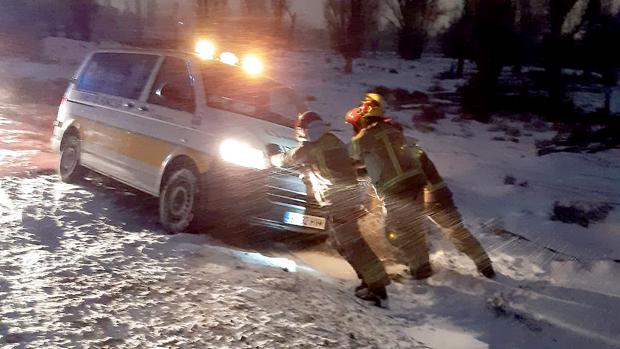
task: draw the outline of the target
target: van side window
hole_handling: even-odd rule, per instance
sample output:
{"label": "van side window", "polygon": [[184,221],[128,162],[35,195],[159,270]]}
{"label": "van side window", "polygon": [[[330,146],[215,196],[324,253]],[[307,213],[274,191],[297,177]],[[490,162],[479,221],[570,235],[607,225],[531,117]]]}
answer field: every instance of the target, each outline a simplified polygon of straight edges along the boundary
{"label": "van side window", "polygon": [[154,67],[158,57],[153,55],[141,54],[119,53],[96,53],[92,57],[81,74],[76,84],[76,89],[88,92],[101,93],[124,98],[134,99],[138,99]]}
{"label": "van side window", "polygon": [[169,108],[192,113],[195,111],[195,98],[192,80],[190,76],[186,61],[178,58],[171,57],[167,57],[163,63],[158,74],[156,81],[150,94],[148,99],[148,103],[154,104]]}

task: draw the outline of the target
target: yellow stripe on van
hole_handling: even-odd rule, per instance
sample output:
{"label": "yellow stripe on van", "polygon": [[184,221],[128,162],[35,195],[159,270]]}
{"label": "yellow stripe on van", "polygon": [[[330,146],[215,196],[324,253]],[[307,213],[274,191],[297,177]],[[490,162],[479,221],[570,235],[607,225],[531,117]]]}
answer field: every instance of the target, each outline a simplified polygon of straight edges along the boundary
{"label": "yellow stripe on van", "polygon": [[95,144],[100,147],[108,149],[113,152],[157,168],[161,167],[167,157],[171,154],[189,156],[196,164],[200,172],[203,173],[207,171],[209,157],[205,153],[192,149],[171,143],[160,139],[97,122],[79,117],[75,119],[79,124],[81,137],[85,142]]}

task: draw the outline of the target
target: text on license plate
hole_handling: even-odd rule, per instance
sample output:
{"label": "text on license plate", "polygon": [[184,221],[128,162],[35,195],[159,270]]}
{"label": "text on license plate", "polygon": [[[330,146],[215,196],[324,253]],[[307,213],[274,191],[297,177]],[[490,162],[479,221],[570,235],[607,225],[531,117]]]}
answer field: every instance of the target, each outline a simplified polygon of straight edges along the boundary
{"label": "text on license plate", "polygon": [[298,213],[290,212],[285,212],[283,219],[284,223],[293,225],[300,226],[308,227],[316,229],[325,230],[326,222],[325,218],[321,217],[306,215]]}

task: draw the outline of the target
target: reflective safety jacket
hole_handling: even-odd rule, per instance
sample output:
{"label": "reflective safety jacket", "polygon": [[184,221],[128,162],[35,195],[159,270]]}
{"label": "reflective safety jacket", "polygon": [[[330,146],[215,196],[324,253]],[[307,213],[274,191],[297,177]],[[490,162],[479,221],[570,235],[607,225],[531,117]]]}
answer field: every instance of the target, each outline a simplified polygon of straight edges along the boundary
{"label": "reflective safety jacket", "polygon": [[446,187],[434,164],[418,145],[408,145],[401,130],[387,122],[378,122],[364,129],[352,139],[352,157],[365,165],[369,176],[377,189],[382,192],[395,193],[412,190],[434,192]]}
{"label": "reflective safety jacket", "polygon": [[282,162],[284,167],[302,166],[329,181],[332,185],[343,184],[349,184],[357,181],[352,160],[345,144],[333,134],[328,132],[313,142],[304,142],[299,146],[287,152],[283,155]]}
{"label": "reflective safety jacket", "polygon": [[323,135],[314,142],[303,142],[296,148],[282,154],[282,165],[285,167],[294,167],[299,166],[302,173],[304,173],[304,182],[311,183],[315,198],[320,203],[326,203],[325,195],[329,189],[338,186],[358,185],[356,173],[353,166],[353,162],[346,146],[338,137],[328,132]]}

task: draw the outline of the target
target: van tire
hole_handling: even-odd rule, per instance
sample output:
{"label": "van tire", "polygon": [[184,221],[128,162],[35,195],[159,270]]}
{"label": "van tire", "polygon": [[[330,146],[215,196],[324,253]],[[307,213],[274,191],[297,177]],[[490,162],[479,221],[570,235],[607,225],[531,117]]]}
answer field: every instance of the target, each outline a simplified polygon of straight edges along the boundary
{"label": "van tire", "polygon": [[86,169],[80,164],[81,148],[81,143],[78,137],[72,134],[65,136],[62,142],[60,152],[60,156],[58,168],[58,172],[62,181],[68,183],[76,183],[85,177]]}
{"label": "van tire", "polygon": [[180,168],[171,173],[167,178],[160,193],[159,204],[159,211],[160,221],[167,231],[171,233],[178,233],[185,232],[194,219],[194,214],[199,202],[199,184],[198,179],[195,173],[189,169],[185,168]]}
{"label": "van tire", "polygon": [[212,211],[208,210],[208,199],[207,190],[208,186],[205,173],[203,174],[198,181],[199,185],[199,194],[197,199],[196,199],[194,211],[195,215],[188,229],[188,232],[198,234],[202,234],[210,231],[217,226],[216,225],[217,220],[215,218]]}

